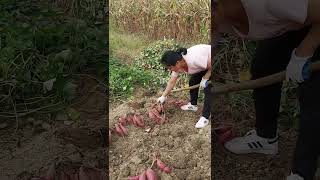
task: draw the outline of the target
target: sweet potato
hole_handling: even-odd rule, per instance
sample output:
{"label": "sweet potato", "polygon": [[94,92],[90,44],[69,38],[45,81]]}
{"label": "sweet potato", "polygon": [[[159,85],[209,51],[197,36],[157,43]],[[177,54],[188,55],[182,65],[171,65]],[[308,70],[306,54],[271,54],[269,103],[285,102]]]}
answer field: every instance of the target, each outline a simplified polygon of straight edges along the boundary
{"label": "sweet potato", "polygon": [[119,118],[119,123],[123,124],[121,125],[126,125],[126,116],[125,115],[121,115]]}
{"label": "sweet potato", "polygon": [[149,167],[146,171],[146,176],[148,180],[157,180],[158,179],[156,173],[150,168]]}
{"label": "sweet potato", "polygon": [[164,109],[163,107],[164,106],[160,104],[156,106],[155,109],[160,113],[162,113]]}
{"label": "sweet potato", "polygon": [[236,137],[236,135],[234,131],[233,130],[229,130],[219,135],[218,136],[218,142],[221,144],[223,144],[232,139],[235,137]]}
{"label": "sweet potato", "polygon": [[128,180],[139,180],[139,177],[141,176],[130,176],[129,175]]}
{"label": "sweet potato", "polygon": [[133,124],[133,115],[132,114],[128,114],[126,120],[127,118],[127,122]]}
{"label": "sweet potato", "polygon": [[158,158],[156,162],[158,167],[163,171],[163,169],[167,166],[160,160]]}
{"label": "sweet potato", "polygon": [[159,159],[155,160],[157,161],[157,166],[158,166],[160,170],[164,171],[166,173],[171,173],[171,169],[164,163]]}
{"label": "sweet potato", "polygon": [[171,173],[171,169],[167,166],[162,170],[166,173]]}
{"label": "sweet potato", "polygon": [[140,175],[138,180],[147,180],[146,174],[145,170],[144,173],[143,171],[141,175]]}
{"label": "sweet potato", "polygon": [[124,134],[122,130],[118,125],[117,123],[115,126],[115,129],[116,133],[120,135],[120,136],[124,136]]}
{"label": "sweet potato", "polygon": [[124,135],[128,135],[128,131],[120,122],[118,125],[121,130],[122,130],[123,134]]}
{"label": "sweet potato", "polygon": [[144,120],[143,121],[143,116],[141,115],[137,115],[137,121],[136,122],[139,127],[145,127]]}
{"label": "sweet potato", "polygon": [[216,128],[214,128],[215,133],[219,135],[220,134],[222,134],[232,129],[232,127],[230,126],[224,125],[220,125]]}
{"label": "sweet potato", "polygon": [[148,113],[149,118],[151,119],[155,119],[156,117],[152,110],[149,110]]}
{"label": "sweet potato", "polygon": [[138,117],[135,113],[133,116],[133,122],[134,126],[139,127],[138,123],[139,119],[138,121]]}

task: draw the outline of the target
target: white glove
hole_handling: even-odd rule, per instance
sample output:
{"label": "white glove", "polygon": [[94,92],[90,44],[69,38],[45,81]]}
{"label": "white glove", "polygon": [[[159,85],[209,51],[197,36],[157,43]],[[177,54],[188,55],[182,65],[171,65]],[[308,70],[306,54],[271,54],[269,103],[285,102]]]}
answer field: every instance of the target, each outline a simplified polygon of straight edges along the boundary
{"label": "white glove", "polygon": [[296,56],[296,49],[294,49],[292,53],[290,61],[286,69],[286,79],[287,81],[291,80],[291,81],[300,83],[309,78],[310,74],[310,61],[308,61],[310,57],[300,57]]}
{"label": "white glove", "polygon": [[208,79],[203,79],[203,77],[200,83],[200,88],[204,88],[203,89],[207,87],[208,85]]}
{"label": "white glove", "polygon": [[158,103],[159,101],[162,105],[166,99],[166,97],[164,96],[162,96],[158,98],[157,101]]}

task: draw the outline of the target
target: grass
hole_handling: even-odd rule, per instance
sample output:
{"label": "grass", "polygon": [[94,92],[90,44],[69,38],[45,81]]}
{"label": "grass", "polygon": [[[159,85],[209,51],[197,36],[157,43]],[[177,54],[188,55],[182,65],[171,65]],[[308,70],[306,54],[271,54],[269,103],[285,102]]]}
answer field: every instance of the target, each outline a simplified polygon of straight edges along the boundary
{"label": "grass", "polygon": [[134,57],[138,56],[142,50],[150,44],[150,39],[149,41],[147,37],[140,35],[134,34],[130,34],[120,30],[119,28],[115,27],[115,26],[112,21],[110,21],[109,32],[109,53],[114,55],[119,60],[124,63],[131,64],[134,59]]}

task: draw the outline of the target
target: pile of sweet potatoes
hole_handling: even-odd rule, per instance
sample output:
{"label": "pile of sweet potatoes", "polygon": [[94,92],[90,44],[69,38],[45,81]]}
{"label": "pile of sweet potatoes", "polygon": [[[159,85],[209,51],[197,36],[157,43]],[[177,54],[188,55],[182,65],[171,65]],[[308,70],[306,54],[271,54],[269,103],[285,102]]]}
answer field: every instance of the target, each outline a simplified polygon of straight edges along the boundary
{"label": "pile of sweet potatoes", "polygon": [[136,127],[141,127],[141,128],[145,127],[145,122],[144,124],[143,116],[139,114],[127,114],[125,115],[121,115],[118,120],[118,123],[114,125],[116,126],[113,128],[109,129],[109,144],[111,144],[111,138],[112,132],[114,132],[118,134],[119,136],[123,137],[128,135],[128,129],[124,126],[131,124],[132,124]]}
{"label": "pile of sweet potatoes", "polygon": [[153,162],[151,166],[145,170],[143,170],[141,174],[136,176],[130,176],[129,175],[128,180],[157,180],[158,178],[158,177],[155,171],[152,170],[152,168],[155,162],[156,162],[157,167],[162,171],[168,174],[171,173],[171,169],[164,163],[159,159],[159,155],[158,155],[155,153],[153,154],[154,158]]}

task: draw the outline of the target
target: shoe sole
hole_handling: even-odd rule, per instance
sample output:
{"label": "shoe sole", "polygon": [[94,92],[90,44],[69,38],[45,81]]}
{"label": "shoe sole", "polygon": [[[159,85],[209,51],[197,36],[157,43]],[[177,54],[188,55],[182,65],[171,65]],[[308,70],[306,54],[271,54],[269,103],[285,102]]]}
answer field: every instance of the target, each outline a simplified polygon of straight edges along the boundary
{"label": "shoe sole", "polygon": [[209,124],[209,123],[203,127],[196,127],[195,125],[195,128],[200,129],[202,129],[208,126]]}
{"label": "shoe sole", "polygon": [[188,109],[182,109],[181,107],[181,110],[186,111],[191,111],[195,112],[199,109],[194,110]]}
{"label": "shoe sole", "polygon": [[256,150],[249,152],[242,152],[238,153],[231,151],[230,150],[226,148],[229,152],[231,152],[235,154],[239,154],[237,155],[242,154],[249,154],[253,153],[262,154],[270,155],[274,155],[278,154],[278,151],[275,152],[274,150]]}

